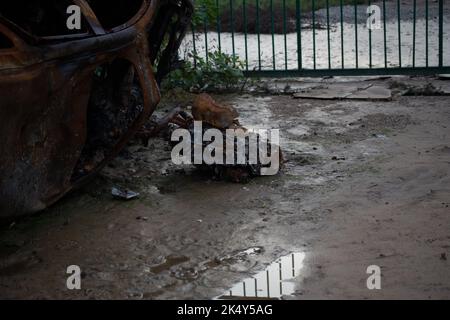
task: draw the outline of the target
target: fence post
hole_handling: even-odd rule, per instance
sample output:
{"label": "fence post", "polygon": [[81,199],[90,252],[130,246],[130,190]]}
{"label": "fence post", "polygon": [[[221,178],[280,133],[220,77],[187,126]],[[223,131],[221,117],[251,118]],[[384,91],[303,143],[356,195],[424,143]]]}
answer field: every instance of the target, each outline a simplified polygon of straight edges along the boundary
{"label": "fence post", "polygon": [[205,50],[205,60],[207,64],[209,60],[208,39],[208,15],[206,6],[203,6],[203,16],[204,32]]}
{"label": "fence post", "polygon": [[401,69],[402,65],[402,52],[401,47],[402,43],[401,38],[401,4],[400,0],[397,0],[397,8],[398,26],[398,42],[399,50],[398,48],[399,56],[399,66]]}
{"label": "fence post", "polygon": [[316,67],[316,38],[315,19],[315,0],[312,0],[312,20],[313,42],[313,68],[315,71]]}
{"label": "fence post", "polygon": [[222,49],[221,46],[221,20],[220,11],[219,0],[216,0],[217,19],[217,23],[218,41],[218,49],[221,54]]}
{"label": "fence post", "polygon": [[275,45],[274,26],[274,13],[273,0],[270,0],[270,4],[271,22],[271,28],[272,46],[272,56],[273,70],[276,70],[276,54]]}
{"label": "fence post", "polygon": [[326,10],[327,28],[327,36],[328,62],[328,69],[331,69],[331,50],[330,31],[330,19],[329,4],[329,0],[326,0]]}
{"label": "fence post", "polygon": [[196,46],[195,31],[195,27],[193,22],[191,25],[192,37],[193,44],[194,64],[195,69],[197,66],[197,53]]}
{"label": "fence post", "polygon": [[413,53],[412,60],[412,66],[415,67],[416,61],[416,27],[417,21],[416,23],[417,17],[416,19],[417,13],[416,14],[417,6],[417,0],[414,0],[413,5],[413,42],[412,55]]}
{"label": "fence post", "polygon": [[443,4],[444,0],[439,0],[439,67],[443,67]]}
{"label": "fence post", "polygon": [[288,70],[288,62],[287,45],[287,27],[286,18],[287,20],[286,13],[286,0],[283,0],[283,26],[284,40],[284,44],[285,62],[285,70]]}
{"label": "fence post", "polygon": [[297,39],[297,55],[298,69],[301,70],[302,68],[302,46],[301,41],[302,43],[301,36],[301,7],[300,0],[296,0],[296,19]]}
{"label": "fence post", "polygon": [[358,39],[358,5],[357,0],[355,0],[354,3],[354,14],[355,26],[354,24],[355,32],[355,66],[357,70],[359,67],[359,58]]}
{"label": "fence post", "polygon": [[343,0],[340,0],[340,22],[341,40],[341,64],[343,70],[345,67],[344,48],[344,37],[343,18]]}
{"label": "fence post", "polygon": [[262,69],[261,54],[261,46],[260,27],[260,7],[259,0],[256,0],[256,15],[257,33],[258,51],[258,63],[259,71],[263,70]]}
{"label": "fence post", "polygon": [[229,4],[230,6],[230,17],[231,15],[230,23],[231,29],[232,47],[232,53],[234,62],[233,63],[235,67],[236,50],[235,52],[235,48],[234,25],[234,15],[233,0],[230,0]]}
{"label": "fence post", "polygon": [[[369,68],[372,68],[373,65],[372,60],[372,31],[371,27],[369,29]],[[369,7],[371,7],[371,0],[369,0],[369,4],[368,2]],[[371,23],[370,23],[370,26],[373,24]],[[371,12],[368,14],[371,15]],[[372,19],[372,17],[369,18]]]}
{"label": "fence post", "polygon": [[425,31],[426,35],[425,44],[425,49],[426,67],[430,66],[429,65],[429,2],[430,1],[426,0],[425,7],[425,18],[426,22]]}
{"label": "fence post", "polygon": [[384,41],[384,64],[386,69],[388,68],[387,55],[387,36],[386,17],[386,0],[383,0],[383,23]]}
{"label": "fence post", "polygon": [[243,0],[243,5],[242,3],[243,9],[244,28],[245,50],[245,66],[247,72],[249,68],[248,55],[248,36],[247,17],[247,9],[246,0]]}

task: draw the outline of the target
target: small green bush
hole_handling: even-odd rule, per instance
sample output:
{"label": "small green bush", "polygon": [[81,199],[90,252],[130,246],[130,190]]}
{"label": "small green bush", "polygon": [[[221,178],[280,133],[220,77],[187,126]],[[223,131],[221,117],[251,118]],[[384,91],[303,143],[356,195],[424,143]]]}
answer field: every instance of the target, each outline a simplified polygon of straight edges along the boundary
{"label": "small green bush", "polygon": [[[190,59],[184,63],[183,67],[170,73],[163,84],[163,89],[168,90],[175,88],[181,88],[188,91],[211,91],[235,89],[244,81],[243,68],[243,62],[237,57],[217,51],[208,53],[208,59],[189,53],[188,56]],[[195,65],[192,60],[196,61]]]}

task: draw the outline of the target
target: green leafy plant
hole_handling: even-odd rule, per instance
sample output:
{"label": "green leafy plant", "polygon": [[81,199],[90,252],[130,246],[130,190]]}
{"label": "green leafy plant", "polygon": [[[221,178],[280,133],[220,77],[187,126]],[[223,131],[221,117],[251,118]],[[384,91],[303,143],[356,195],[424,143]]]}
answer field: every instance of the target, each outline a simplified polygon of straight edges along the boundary
{"label": "green leafy plant", "polygon": [[192,21],[193,25],[195,26],[199,26],[203,25],[205,21],[216,21],[218,12],[218,9],[216,4],[216,0],[196,0],[194,3],[194,15]]}
{"label": "green leafy plant", "polygon": [[193,53],[188,54],[189,60],[184,63],[183,67],[170,73],[163,84],[163,89],[181,88],[188,91],[211,91],[236,89],[244,81],[243,68],[243,62],[237,57],[217,51],[208,53],[208,59],[199,56]]}

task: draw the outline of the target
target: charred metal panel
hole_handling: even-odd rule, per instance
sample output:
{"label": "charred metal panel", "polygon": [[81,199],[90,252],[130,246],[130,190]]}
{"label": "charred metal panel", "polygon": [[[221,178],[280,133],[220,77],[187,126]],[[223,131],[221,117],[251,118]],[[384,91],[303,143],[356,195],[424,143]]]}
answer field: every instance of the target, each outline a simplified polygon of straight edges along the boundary
{"label": "charred metal panel", "polygon": [[[157,81],[170,70],[170,65],[175,61],[179,44],[192,15],[192,3],[188,0],[149,0],[117,1],[87,0],[59,1],[16,0],[3,2],[0,6],[0,138],[0,217],[4,217],[39,211],[52,204],[68,192],[86,181],[116,155],[153,112],[160,98]],[[83,26],[80,31],[63,34],[64,8],[69,4],[77,4],[82,10]],[[168,23],[159,23],[169,17]],[[158,56],[160,65],[154,65]],[[167,43],[163,38],[169,35]]]}

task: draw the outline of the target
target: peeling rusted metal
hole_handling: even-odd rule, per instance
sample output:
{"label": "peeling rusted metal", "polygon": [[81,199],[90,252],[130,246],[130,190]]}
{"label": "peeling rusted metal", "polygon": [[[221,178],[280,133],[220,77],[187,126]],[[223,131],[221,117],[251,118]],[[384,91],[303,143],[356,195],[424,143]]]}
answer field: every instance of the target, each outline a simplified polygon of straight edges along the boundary
{"label": "peeling rusted metal", "polygon": [[[67,2],[79,5],[83,13],[84,31],[59,35],[36,35],[12,17],[5,14],[8,5],[0,5],[0,60],[0,184],[0,217],[10,216],[39,211],[54,203],[68,192],[84,183],[116,156],[141,125],[153,112],[160,99],[158,83],[170,70],[193,10],[191,0],[141,0],[137,11],[127,22],[111,27],[111,20],[104,24],[101,17],[109,12],[98,14],[95,9],[100,0],[75,0]],[[89,119],[89,115],[102,116],[102,112],[107,116],[104,127],[112,132],[96,132],[95,124],[98,119]],[[130,118],[125,121],[114,119],[118,107],[130,113]],[[112,15],[121,17],[115,2],[102,1],[109,4]],[[96,138],[100,143],[101,154],[96,154],[95,145]],[[103,84],[103,80],[115,86],[111,91]],[[113,130],[109,122],[121,124],[119,129]],[[93,132],[100,136],[96,137],[88,136]]]}

